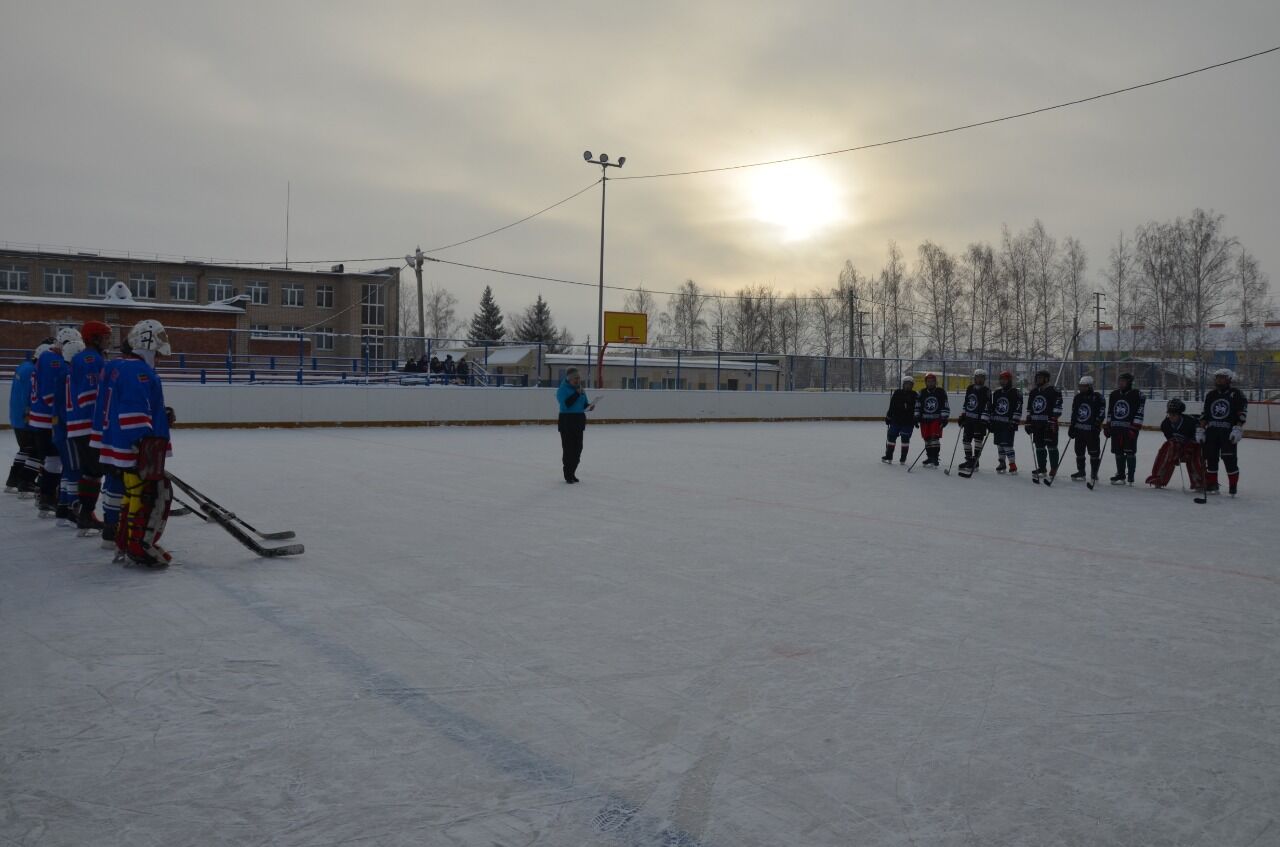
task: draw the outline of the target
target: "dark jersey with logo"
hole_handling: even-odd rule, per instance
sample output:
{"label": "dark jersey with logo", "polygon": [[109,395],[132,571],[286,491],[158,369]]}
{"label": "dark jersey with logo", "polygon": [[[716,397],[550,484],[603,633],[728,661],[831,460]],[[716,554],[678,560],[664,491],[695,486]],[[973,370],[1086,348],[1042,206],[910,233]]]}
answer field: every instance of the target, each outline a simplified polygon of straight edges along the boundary
{"label": "dark jersey with logo", "polygon": [[913,389],[900,388],[893,392],[885,419],[887,424],[910,428],[914,425],[917,394]]}
{"label": "dark jersey with logo", "polygon": [[997,388],[992,394],[989,406],[989,422],[993,425],[1010,425],[1017,426],[1021,420],[1023,404],[1023,400],[1020,390],[1014,386]]}
{"label": "dark jersey with logo", "polygon": [[949,403],[947,393],[941,388],[936,386],[932,388],[927,387],[919,393],[916,406],[916,422],[926,422],[940,420],[945,423],[949,418]]}
{"label": "dark jersey with logo", "polygon": [[1109,399],[1107,414],[1107,419],[1112,429],[1127,429],[1140,430],[1143,424],[1145,405],[1145,399],[1140,391],[1131,387],[1127,390],[1117,389],[1112,392]]}
{"label": "dark jersey with logo", "polygon": [[1243,427],[1246,421],[1248,402],[1243,393],[1233,387],[1222,388],[1216,387],[1205,395],[1201,419],[1207,430],[1224,429],[1228,430],[1236,426]]}
{"label": "dark jersey with logo", "polygon": [[1195,442],[1198,425],[1196,419],[1186,414],[1181,414],[1176,425],[1171,417],[1166,417],[1161,424],[1161,429],[1166,439],[1178,443],[1191,443]]}
{"label": "dark jersey with logo", "polygon": [[1061,392],[1055,386],[1049,385],[1033,387],[1028,394],[1027,403],[1027,424],[1042,424],[1047,423],[1051,420],[1056,420],[1061,416],[1063,401]]}
{"label": "dark jersey with logo", "polygon": [[966,389],[962,414],[965,423],[970,425],[987,422],[989,418],[989,410],[991,399],[991,392],[988,386],[973,384]]}
{"label": "dark jersey with logo", "polygon": [[1087,433],[1099,431],[1105,414],[1106,406],[1105,401],[1101,394],[1096,391],[1091,390],[1087,392],[1079,392],[1074,396],[1072,406],[1072,427],[1076,432]]}

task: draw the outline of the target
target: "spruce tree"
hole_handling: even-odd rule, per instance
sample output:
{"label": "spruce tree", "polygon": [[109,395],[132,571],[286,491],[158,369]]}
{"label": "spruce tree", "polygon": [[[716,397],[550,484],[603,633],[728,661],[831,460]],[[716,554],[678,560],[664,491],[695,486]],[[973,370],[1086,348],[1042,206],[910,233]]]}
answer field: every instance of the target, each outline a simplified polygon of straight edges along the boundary
{"label": "spruce tree", "polygon": [[553,345],[559,338],[559,333],[555,326],[549,307],[539,294],[535,302],[528,307],[518,322],[515,331],[515,337],[518,341]]}
{"label": "spruce tree", "polygon": [[501,310],[496,303],[490,286],[486,286],[481,298],[479,309],[472,319],[469,330],[468,343],[474,346],[482,345],[485,341],[497,341],[502,339],[505,334]]}

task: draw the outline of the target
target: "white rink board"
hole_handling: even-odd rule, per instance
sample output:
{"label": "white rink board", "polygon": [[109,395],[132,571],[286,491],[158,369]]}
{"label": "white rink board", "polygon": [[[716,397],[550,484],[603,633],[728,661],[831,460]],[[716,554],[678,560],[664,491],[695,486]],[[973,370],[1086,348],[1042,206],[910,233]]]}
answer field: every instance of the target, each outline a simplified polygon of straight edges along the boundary
{"label": "white rink board", "polygon": [[[1263,845],[1280,839],[1280,574],[1274,526],[1280,494],[1280,444],[1245,440],[1242,497],[1195,506],[1183,492],[1084,486],[1062,479],[1050,490],[983,470],[973,480],[880,465],[884,428],[873,424],[793,423],[589,427],[580,486],[559,481],[557,434],[548,427],[179,431],[172,469],[264,529],[295,528],[309,552],[296,560],[255,560],[218,529],[185,517],[172,519],[165,541],[184,563],[162,573],[119,568],[92,542],[33,518],[31,503],[0,494],[0,843],[55,845],[816,845]],[[1140,473],[1147,471],[1159,438],[1141,437]]]}

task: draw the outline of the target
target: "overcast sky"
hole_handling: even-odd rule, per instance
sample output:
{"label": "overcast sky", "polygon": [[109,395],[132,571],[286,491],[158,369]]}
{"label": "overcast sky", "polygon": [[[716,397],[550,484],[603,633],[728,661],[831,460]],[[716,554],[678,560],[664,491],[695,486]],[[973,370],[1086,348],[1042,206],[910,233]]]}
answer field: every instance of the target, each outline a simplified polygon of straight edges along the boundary
{"label": "overcast sky", "polygon": [[[1157,78],[1280,44],[1280,2],[866,3],[851,2],[493,3],[77,3],[0,1],[0,240],[234,259],[283,259],[286,181],[292,181],[291,258],[317,259],[391,256],[455,241],[513,221],[593,182],[600,171],[582,162],[583,149],[628,157],[620,176],[720,166],[824,151],[971,122]],[[1277,145],[1279,53],[1172,83],[1065,110],[939,138],[816,160],[804,166],[609,183],[607,283],[670,290],[688,277],[714,289],[768,282],[785,291],[832,285],[846,258],[866,273],[880,268],[888,239],[897,239],[914,265],[915,244],[928,237],[955,251],[1042,218],[1052,235],[1081,238],[1095,283],[1111,240],[1140,223],[1213,207],[1274,278],[1280,263]],[[437,255],[459,261],[593,282],[598,272],[599,188],[521,227]],[[594,332],[595,291],[428,265],[429,279],[454,291],[468,316],[487,282],[509,315],[541,293],[580,341]]]}

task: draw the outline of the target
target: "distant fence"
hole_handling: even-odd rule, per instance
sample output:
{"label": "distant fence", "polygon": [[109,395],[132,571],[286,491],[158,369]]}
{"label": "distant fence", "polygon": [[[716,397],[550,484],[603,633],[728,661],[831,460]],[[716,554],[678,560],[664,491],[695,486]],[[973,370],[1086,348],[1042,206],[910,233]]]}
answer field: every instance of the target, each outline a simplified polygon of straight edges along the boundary
{"label": "distant fence", "polygon": [[[173,355],[163,360],[159,369],[167,381],[213,384],[292,383],[296,384],[383,383],[421,386],[530,387],[556,385],[569,366],[589,374],[588,384],[595,385],[601,348],[591,344],[563,345],[510,341],[470,342],[464,339],[427,339],[371,333],[358,335],[312,331],[203,329],[170,327]],[[963,390],[975,368],[985,369],[993,386],[1000,372],[1010,370],[1020,388],[1030,387],[1039,368],[1063,374],[1061,384],[1069,389],[1085,374],[1093,375],[1097,389],[1106,393],[1116,386],[1119,373],[1132,372],[1137,386],[1151,397],[1196,399],[1213,385],[1212,372],[1223,365],[1178,359],[1107,361],[989,357],[879,358],[609,345],[604,358],[604,387],[637,390],[779,391],[884,393],[898,387],[904,374],[912,374],[919,381],[931,371],[949,391]],[[1280,361],[1269,361],[1236,368],[1237,386],[1255,400],[1280,398]],[[6,342],[6,322],[0,322],[0,372],[9,373],[30,351]],[[466,363],[452,372],[430,370],[431,357]],[[336,355],[331,351],[339,338],[349,340],[353,355]],[[415,369],[423,361],[427,371]]]}

